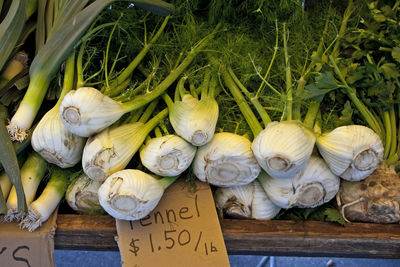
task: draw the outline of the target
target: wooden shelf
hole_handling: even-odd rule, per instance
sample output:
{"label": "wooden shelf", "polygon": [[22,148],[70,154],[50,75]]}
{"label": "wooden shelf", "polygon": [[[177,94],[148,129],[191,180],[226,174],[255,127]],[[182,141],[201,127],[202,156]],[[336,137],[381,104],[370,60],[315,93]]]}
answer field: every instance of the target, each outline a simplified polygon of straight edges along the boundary
{"label": "wooden shelf", "polygon": [[[312,256],[370,258],[400,258],[400,225],[387,225],[360,223],[352,223],[344,227],[334,223],[318,222],[309,221],[305,222],[283,221],[271,221],[237,220],[223,219],[221,224],[226,245],[229,254],[271,255],[276,256]],[[57,229],[55,237],[55,249],[92,250],[99,250],[118,251],[117,244],[114,239],[116,235],[115,222],[113,218],[108,216],[91,216],[63,214],[58,214]]]}

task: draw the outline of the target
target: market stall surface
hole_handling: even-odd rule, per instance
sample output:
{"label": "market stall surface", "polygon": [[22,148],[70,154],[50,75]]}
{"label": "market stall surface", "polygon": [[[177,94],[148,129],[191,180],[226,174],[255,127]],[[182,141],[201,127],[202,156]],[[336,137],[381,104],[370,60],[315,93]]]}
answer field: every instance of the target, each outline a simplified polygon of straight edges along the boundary
{"label": "market stall surface", "polygon": [[[229,256],[231,267],[238,267],[244,266],[249,267],[283,267],[288,266],[292,267],[303,266],[319,266],[336,267],[340,266],[353,267],[359,266],[366,267],[383,267],[400,266],[400,259],[371,259],[349,258],[335,258],[313,257],[274,257],[260,256],[238,255],[231,255]],[[120,256],[118,252],[83,251],[63,250],[56,250],[54,255],[55,257],[55,263],[57,267],[77,266],[86,267],[115,267],[120,266]]]}

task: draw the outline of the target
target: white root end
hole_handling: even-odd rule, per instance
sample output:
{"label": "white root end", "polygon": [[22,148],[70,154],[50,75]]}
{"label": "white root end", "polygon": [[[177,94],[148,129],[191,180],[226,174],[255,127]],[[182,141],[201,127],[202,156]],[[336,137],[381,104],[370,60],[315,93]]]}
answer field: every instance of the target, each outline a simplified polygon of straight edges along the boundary
{"label": "white root end", "polygon": [[367,148],[362,150],[353,158],[354,165],[358,170],[362,171],[366,171],[372,169],[376,169],[380,161],[377,153],[371,148]]}
{"label": "white root end", "polygon": [[29,212],[27,216],[20,222],[19,226],[23,229],[25,228],[26,229],[30,232],[32,232],[34,231],[42,225],[42,222],[40,216],[39,216],[34,212]]}
{"label": "white root end", "polygon": [[27,138],[28,134],[29,133],[25,130],[22,130],[19,126],[10,122],[10,124],[6,126],[11,140],[14,141],[22,142]]}
{"label": "white root end", "polygon": [[341,207],[341,214],[342,216],[346,222],[351,223],[351,221],[346,218],[345,213],[345,208],[362,202],[365,200],[363,197],[360,198],[352,202],[346,204]]}
{"label": "white root end", "polygon": [[91,179],[98,182],[102,182],[107,178],[107,174],[100,166],[94,165],[92,166],[86,167],[84,171],[85,171],[86,175]]}
{"label": "white root end", "polygon": [[3,221],[7,223],[15,221],[19,222],[20,221],[24,218],[25,214],[26,213],[21,213],[16,210],[12,209],[9,209],[6,215],[4,216]]}
{"label": "white root end", "polygon": [[292,166],[292,164],[289,159],[279,155],[275,155],[277,156],[267,158],[266,161],[267,166],[273,170],[278,171],[284,172],[289,170]]}
{"label": "white root end", "polygon": [[64,121],[73,126],[77,126],[80,125],[81,120],[81,116],[79,108],[72,106],[68,106],[70,107],[65,107],[62,112],[62,116],[64,120]]}
{"label": "white root end", "polygon": [[201,130],[196,130],[198,131],[195,131],[191,138],[191,143],[196,146],[201,146],[206,144],[208,137],[207,133],[206,133]]}
{"label": "white root end", "polygon": [[172,155],[168,154],[160,157],[158,161],[161,170],[166,170],[177,169],[179,165],[179,159]]}

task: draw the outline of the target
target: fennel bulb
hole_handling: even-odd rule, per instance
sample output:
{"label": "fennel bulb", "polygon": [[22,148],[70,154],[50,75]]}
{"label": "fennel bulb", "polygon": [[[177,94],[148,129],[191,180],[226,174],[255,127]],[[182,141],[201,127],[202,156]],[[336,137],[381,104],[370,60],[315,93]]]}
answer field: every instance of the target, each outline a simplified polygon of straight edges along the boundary
{"label": "fennel bulb", "polygon": [[256,180],[246,185],[233,187],[221,187],[216,190],[214,194],[216,208],[225,215],[236,218],[256,219],[265,220],[273,219],[279,212],[281,208],[274,204],[269,198],[257,179]]}
{"label": "fennel bulb", "polygon": [[340,184],[340,179],[332,173],[326,164],[320,157],[312,156],[305,167],[301,172],[289,179],[284,179],[274,178],[266,174],[258,176],[263,187],[267,194],[274,203],[280,207],[285,209],[293,207],[308,208],[316,207],[328,202],[337,194]]}
{"label": "fennel bulb", "polygon": [[91,87],[81,87],[76,90],[72,90],[65,96],[60,105],[59,114],[62,121],[69,131],[79,136],[88,137],[108,127],[116,121],[126,112],[122,104],[101,93],[99,90]]}
{"label": "fennel bulb", "polygon": [[157,179],[150,175],[139,170],[126,169],[117,172],[108,177],[100,187],[98,193],[100,204],[108,214],[117,219],[126,220],[138,220],[148,215],[158,204],[166,188],[175,181],[179,177],[166,177],[161,179]]}
{"label": "fennel bulb", "polygon": [[68,204],[71,208],[79,213],[88,214],[103,214],[104,211],[99,202],[98,195],[98,191],[102,183],[88,178],[84,173],[75,180],[70,183],[66,191],[65,198]]}
{"label": "fennel bulb", "polygon": [[45,160],[62,168],[66,168],[71,167],[78,163],[81,159],[83,150],[85,143],[85,138],[70,133],[62,122],[58,112],[58,105],[47,112],[39,122],[33,132],[31,142],[33,149],[41,155]]}
{"label": "fennel bulb", "polygon": [[302,170],[308,161],[312,153],[315,141],[315,137],[311,131],[302,126],[300,122],[296,121],[284,121],[280,122],[272,122],[268,124],[264,130],[259,133],[252,143],[252,150],[260,166],[271,176],[277,178],[290,178]]}
{"label": "fennel bulb", "polygon": [[196,153],[196,148],[182,138],[176,135],[167,135],[150,139],[140,152],[140,158],[142,163],[147,169],[156,174],[162,176],[174,176],[179,175],[187,169],[191,165]]}
{"label": "fennel bulb", "polygon": [[212,140],[206,145],[198,148],[196,155],[193,162],[193,172],[199,180],[221,187],[227,187],[243,185],[250,183],[257,177],[260,172],[260,168],[255,158],[251,149],[251,142],[245,137],[231,133],[225,132],[215,134]]}
{"label": "fennel bulb", "polygon": [[383,159],[384,148],[382,142],[377,134],[371,129],[367,127],[359,125],[348,125],[339,127],[330,132],[324,134],[317,138],[317,146],[319,151],[333,173],[348,181],[359,181],[368,177],[378,166]]}
{"label": "fennel bulb", "polygon": [[137,122],[124,124],[117,127],[110,127],[97,134],[92,136],[87,140],[82,157],[82,166],[85,173],[91,179],[98,181],[103,181],[113,173],[123,169],[126,167],[133,156],[143,143],[146,137],[149,133],[168,113],[168,109],[164,109],[145,124],[141,122]]}
{"label": "fennel bulb", "polygon": [[187,94],[183,96],[182,101],[177,101],[170,107],[170,116],[169,116],[171,124],[177,134],[195,146],[201,146],[207,144],[212,138],[214,134],[216,125],[218,118],[218,104],[214,98],[210,97],[206,97],[203,99],[199,100],[191,95]]}

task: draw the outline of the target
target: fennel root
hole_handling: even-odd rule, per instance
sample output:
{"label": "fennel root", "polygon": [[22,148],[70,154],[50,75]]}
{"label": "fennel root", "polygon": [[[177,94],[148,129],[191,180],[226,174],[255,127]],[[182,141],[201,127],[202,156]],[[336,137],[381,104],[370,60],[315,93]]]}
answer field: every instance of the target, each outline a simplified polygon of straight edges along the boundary
{"label": "fennel root", "polygon": [[343,217],[348,221],[354,221],[380,223],[400,223],[400,217],[399,209],[400,203],[400,180],[397,174],[392,167],[387,167],[381,164],[368,178],[360,182],[354,182],[342,181],[339,192],[336,197],[339,209]]}

